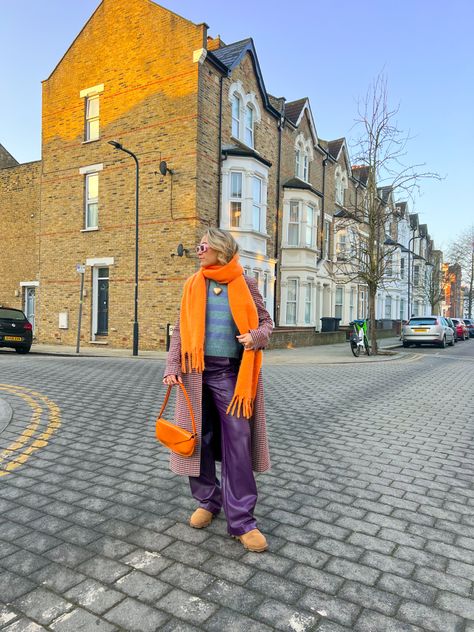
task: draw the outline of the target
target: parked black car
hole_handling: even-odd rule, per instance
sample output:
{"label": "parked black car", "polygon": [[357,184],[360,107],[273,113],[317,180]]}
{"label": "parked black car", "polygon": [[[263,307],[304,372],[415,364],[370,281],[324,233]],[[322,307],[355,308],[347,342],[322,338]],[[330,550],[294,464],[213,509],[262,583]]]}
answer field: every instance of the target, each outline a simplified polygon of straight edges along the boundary
{"label": "parked black car", "polygon": [[464,322],[468,328],[469,333],[469,337],[474,337],[474,319],[465,318],[464,321]]}
{"label": "parked black car", "polygon": [[6,347],[13,348],[18,353],[28,353],[31,347],[33,334],[32,333],[32,326],[23,312],[19,309],[4,307],[0,307],[0,347]]}

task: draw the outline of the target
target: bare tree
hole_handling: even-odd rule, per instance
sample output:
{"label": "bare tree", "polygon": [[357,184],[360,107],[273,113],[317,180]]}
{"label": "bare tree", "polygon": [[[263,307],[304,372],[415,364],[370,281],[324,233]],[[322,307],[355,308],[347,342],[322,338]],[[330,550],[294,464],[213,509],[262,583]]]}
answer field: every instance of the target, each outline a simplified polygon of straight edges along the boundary
{"label": "bare tree", "polygon": [[359,243],[352,248],[350,266],[346,264],[338,269],[340,273],[343,268],[344,273],[366,285],[368,289],[368,307],[372,352],[377,354],[376,307],[377,290],[382,286],[396,245],[394,240],[387,239],[391,224],[399,221],[399,216],[395,203],[395,197],[399,201],[412,197],[419,189],[421,180],[425,178],[441,179],[438,174],[423,170],[423,165],[419,164],[409,165],[405,164],[410,136],[398,128],[396,120],[399,108],[391,108],[388,103],[387,79],[380,74],[370,86],[364,101],[359,104],[358,115],[355,125],[358,136],[353,146],[355,163],[365,171],[365,194],[360,207],[360,196],[356,197],[358,203],[351,206],[343,220],[346,224],[352,222]]}
{"label": "bare tree", "polygon": [[443,271],[440,250],[435,252],[439,252],[439,256],[434,256],[432,263],[433,266],[431,272],[428,273],[423,287],[424,295],[429,302],[431,307],[431,314],[439,314],[441,302],[443,301],[445,295],[444,288],[447,281],[447,272]]}
{"label": "bare tree", "polygon": [[448,258],[451,263],[458,263],[462,269],[462,278],[467,284],[467,299],[468,303],[467,310],[469,318],[472,318],[473,310],[474,288],[474,225],[471,225],[468,229],[464,230],[458,237],[449,244],[448,249]]}

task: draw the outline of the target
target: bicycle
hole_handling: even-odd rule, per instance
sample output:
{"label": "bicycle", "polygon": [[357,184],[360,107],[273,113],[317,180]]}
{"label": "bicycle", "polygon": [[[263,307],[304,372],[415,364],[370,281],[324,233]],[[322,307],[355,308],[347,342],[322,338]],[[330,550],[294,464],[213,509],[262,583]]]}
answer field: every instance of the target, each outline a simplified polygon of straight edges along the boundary
{"label": "bicycle", "polygon": [[351,334],[349,339],[352,353],[355,357],[359,357],[361,350],[368,356],[370,355],[370,351],[368,339],[367,334],[367,320],[363,319],[359,319],[349,323],[353,327],[353,331]]}

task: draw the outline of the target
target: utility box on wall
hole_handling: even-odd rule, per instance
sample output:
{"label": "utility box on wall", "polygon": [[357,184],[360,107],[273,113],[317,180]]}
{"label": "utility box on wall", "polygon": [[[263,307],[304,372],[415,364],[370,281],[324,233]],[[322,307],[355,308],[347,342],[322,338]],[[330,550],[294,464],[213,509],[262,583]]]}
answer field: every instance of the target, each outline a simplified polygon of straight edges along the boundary
{"label": "utility box on wall", "polygon": [[59,313],[59,329],[68,329],[68,312],[61,312],[63,313]]}

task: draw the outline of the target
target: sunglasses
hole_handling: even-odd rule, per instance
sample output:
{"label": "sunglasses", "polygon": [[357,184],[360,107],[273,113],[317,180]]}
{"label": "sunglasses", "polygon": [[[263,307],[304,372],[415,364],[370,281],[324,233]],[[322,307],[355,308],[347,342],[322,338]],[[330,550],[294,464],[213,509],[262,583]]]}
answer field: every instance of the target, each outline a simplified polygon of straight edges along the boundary
{"label": "sunglasses", "polygon": [[196,246],[196,253],[198,254],[202,254],[208,251],[209,247],[210,246],[206,243],[202,243]]}

